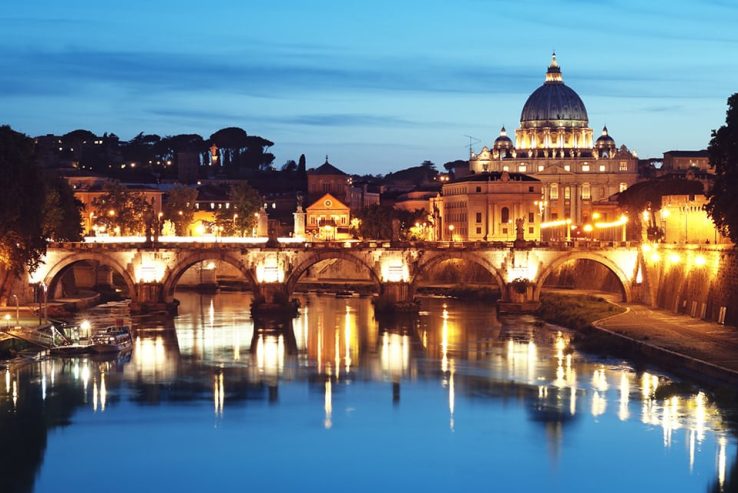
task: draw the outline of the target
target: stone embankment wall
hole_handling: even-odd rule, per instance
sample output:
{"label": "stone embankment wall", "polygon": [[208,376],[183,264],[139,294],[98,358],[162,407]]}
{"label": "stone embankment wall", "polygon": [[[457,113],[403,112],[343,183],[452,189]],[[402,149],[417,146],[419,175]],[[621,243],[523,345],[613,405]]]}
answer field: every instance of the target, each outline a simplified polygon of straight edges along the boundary
{"label": "stone embankment wall", "polygon": [[644,252],[645,270],[642,301],[656,307],[702,319],[737,326],[738,322],[738,251],[731,247],[714,246],[692,247],[676,247],[663,246]]}

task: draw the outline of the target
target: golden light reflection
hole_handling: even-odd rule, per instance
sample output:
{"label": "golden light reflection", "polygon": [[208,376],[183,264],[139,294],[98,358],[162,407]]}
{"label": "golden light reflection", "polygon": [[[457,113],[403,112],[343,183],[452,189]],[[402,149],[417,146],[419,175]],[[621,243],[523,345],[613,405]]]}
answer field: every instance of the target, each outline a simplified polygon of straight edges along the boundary
{"label": "golden light reflection", "polygon": [[448,319],[448,313],[445,303],[444,305],[442,315],[442,329],[441,352],[441,369],[445,374],[448,370],[448,338],[449,334]]}
{"label": "golden light reflection", "polygon": [[166,348],[164,340],[160,334],[155,337],[145,337],[137,336],[134,343],[134,356],[133,361],[136,372],[147,382],[153,382],[172,378],[172,374],[176,366],[176,362],[169,362]]}
{"label": "golden light reflection", "polygon": [[214,376],[213,381],[213,391],[214,411],[215,415],[219,417],[223,415],[224,405],[224,398],[225,394],[224,387],[224,375],[222,371],[218,371]]}
{"label": "golden light reflection", "polygon": [[382,337],[382,345],[380,354],[380,358],[382,369],[390,375],[394,381],[398,380],[406,372],[409,367],[410,351],[410,341],[408,336],[394,333],[390,334],[385,332]]}
{"label": "golden light reflection", "polygon": [[329,430],[332,426],[332,383],[329,377],[325,383],[325,387],[324,410],[325,414],[324,423],[324,428]]}
{"label": "golden light reflection", "polygon": [[448,400],[450,420],[449,425],[451,431],[454,431],[455,427],[455,415],[454,417],[455,409],[455,368],[452,360],[451,365],[449,379],[449,387]]}
{"label": "golden light reflection", "polygon": [[256,354],[257,366],[260,372],[269,376],[278,376],[282,371],[284,364],[285,347],[283,335],[276,336],[272,335],[266,335],[261,334],[257,341]]}
{"label": "golden light reflection", "polygon": [[[99,400],[99,405],[101,412],[104,412],[106,408],[107,394],[106,382],[105,373],[101,371],[100,376],[100,380],[98,396]],[[96,402],[95,404],[95,410],[97,407]]]}
{"label": "golden light reflection", "polygon": [[591,412],[594,417],[600,416],[605,413],[607,405],[606,398],[605,394],[595,390],[592,397],[592,407]]}
{"label": "golden light reflection", "polygon": [[538,361],[538,351],[535,342],[532,340],[525,342],[519,342],[509,338],[507,345],[507,357],[509,378],[525,380],[530,383],[536,382],[536,372]]}
{"label": "golden light reflection", "polygon": [[720,436],[718,440],[718,456],[717,460],[718,478],[718,482],[722,492],[725,484],[726,468],[727,459],[726,461],[726,451],[727,441],[724,436]]}
{"label": "golden light reflection", "polygon": [[599,368],[594,371],[592,379],[592,387],[601,392],[606,392],[609,388],[606,375],[604,368]]}
{"label": "golden light reflection", "polygon": [[618,416],[621,421],[625,421],[629,419],[630,415],[629,410],[629,398],[630,388],[629,375],[625,370],[621,372],[619,389],[620,399],[619,405]]}
{"label": "golden light reflection", "polygon": [[352,350],[351,343],[356,323],[355,316],[352,317],[352,314],[349,306],[347,304],[344,317],[344,344],[345,346],[344,351],[345,369],[346,373],[350,372],[352,361]]}

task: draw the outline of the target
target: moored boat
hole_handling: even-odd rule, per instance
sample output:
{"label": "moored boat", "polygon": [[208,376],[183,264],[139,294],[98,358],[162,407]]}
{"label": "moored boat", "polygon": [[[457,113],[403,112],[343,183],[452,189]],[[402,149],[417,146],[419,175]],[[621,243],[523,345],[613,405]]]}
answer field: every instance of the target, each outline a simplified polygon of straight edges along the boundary
{"label": "moored boat", "polygon": [[133,343],[130,328],[127,326],[112,326],[95,333],[92,337],[93,344],[92,348],[95,353],[109,353],[126,351],[132,349]]}

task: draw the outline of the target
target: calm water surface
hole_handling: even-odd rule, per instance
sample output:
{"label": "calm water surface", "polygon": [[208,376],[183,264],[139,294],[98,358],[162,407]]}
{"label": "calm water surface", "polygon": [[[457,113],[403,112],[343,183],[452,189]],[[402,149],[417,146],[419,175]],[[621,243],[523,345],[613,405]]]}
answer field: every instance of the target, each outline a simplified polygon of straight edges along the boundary
{"label": "calm water surface", "polygon": [[[419,318],[378,324],[368,298],[337,299],[329,296],[307,295],[301,315],[293,321],[254,322],[248,313],[249,294],[180,294],[180,315],[173,320],[137,319],[134,351],[126,358],[98,362],[91,358],[51,359],[6,371],[0,386],[0,491],[312,491],[325,490],[356,491],[719,491],[736,480],[736,442],[725,416],[733,409],[720,409],[697,388],[675,387],[662,375],[616,361],[604,361],[571,350],[570,334],[526,316],[497,318],[492,307],[437,299],[425,299]],[[98,326],[128,316],[125,304],[99,307],[83,314]]]}

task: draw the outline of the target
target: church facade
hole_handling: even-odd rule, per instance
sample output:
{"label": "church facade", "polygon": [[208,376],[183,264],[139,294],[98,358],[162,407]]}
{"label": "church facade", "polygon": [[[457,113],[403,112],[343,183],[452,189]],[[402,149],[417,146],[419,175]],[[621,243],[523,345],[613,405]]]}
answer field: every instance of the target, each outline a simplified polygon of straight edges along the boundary
{"label": "church facade", "polygon": [[531,94],[523,107],[519,127],[515,132],[515,141],[511,139],[503,127],[491,147],[484,146],[480,152],[470,154],[469,169],[472,174],[509,172],[529,175],[542,182],[542,192],[539,203],[541,222],[568,220],[575,225],[583,225],[602,215],[598,211],[607,209],[608,198],[626,189],[638,180],[638,157],[624,146],[618,147],[605,126],[600,136],[594,139],[586,108],[578,94],[564,83],[561,69],[554,54],[545,76],[545,82]]}

